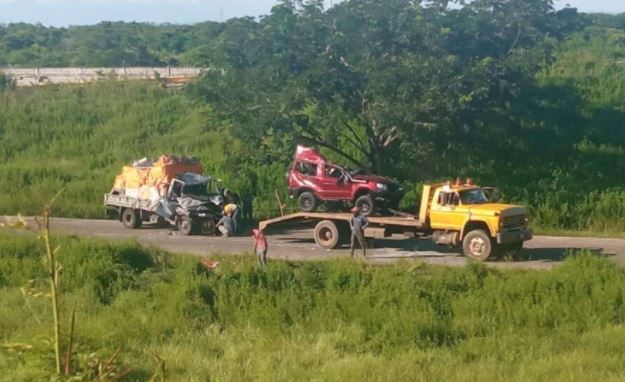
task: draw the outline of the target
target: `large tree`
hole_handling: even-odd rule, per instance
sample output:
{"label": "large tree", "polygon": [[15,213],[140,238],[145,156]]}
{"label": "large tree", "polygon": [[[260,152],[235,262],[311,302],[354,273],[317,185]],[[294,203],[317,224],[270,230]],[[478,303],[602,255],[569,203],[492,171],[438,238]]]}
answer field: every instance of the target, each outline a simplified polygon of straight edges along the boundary
{"label": "large tree", "polygon": [[[532,87],[535,74],[549,58],[550,45],[545,42],[551,36],[557,39],[560,29],[575,24],[553,10],[551,0],[480,0],[450,8],[445,1],[430,2],[427,6],[413,0],[350,0],[324,11],[320,1],[284,1],[273,9],[271,14],[258,22],[247,20],[230,20],[219,38],[214,62],[220,62],[224,70],[211,73],[192,90],[215,105],[223,118],[233,125],[235,133],[247,140],[265,145],[264,155],[286,158],[296,141],[308,142],[325,148],[359,165],[378,171],[394,168],[402,171],[416,161],[477,152],[462,149],[467,143],[481,149],[488,145],[484,140],[496,123],[512,123],[501,112],[510,109],[524,87]],[[420,167],[418,176],[427,176],[440,170],[436,165]]]}

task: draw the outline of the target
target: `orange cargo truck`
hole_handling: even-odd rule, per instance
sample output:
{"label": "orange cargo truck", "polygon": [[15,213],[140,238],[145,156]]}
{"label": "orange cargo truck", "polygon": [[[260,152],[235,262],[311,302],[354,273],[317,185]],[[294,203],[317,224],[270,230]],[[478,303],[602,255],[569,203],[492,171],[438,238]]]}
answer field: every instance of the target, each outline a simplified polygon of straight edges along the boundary
{"label": "orange cargo truck", "polygon": [[[435,243],[453,246],[469,257],[479,261],[485,261],[491,256],[506,253],[514,254],[522,248],[523,242],[531,239],[534,233],[528,228],[529,218],[527,209],[521,206],[499,203],[496,197],[486,197],[492,189],[479,187],[469,181],[465,183],[424,185],[420,207],[418,215],[401,214],[401,216],[367,216],[370,223],[365,234],[370,237],[389,236],[396,233],[429,235]],[[261,229],[277,224],[298,221],[317,221],[314,231],[314,237],[317,244],[326,249],[336,248],[349,241],[350,235],[348,222],[351,217],[351,213],[319,212],[300,212],[259,222]]]}
{"label": "orange cargo truck", "polygon": [[156,162],[143,159],[123,168],[120,174],[116,177],[111,191],[103,196],[105,207],[116,211],[119,219],[127,228],[139,228],[143,222],[154,223],[164,221],[176,226],[181,233],[188,235],[195,233],[213,234],[216,221],[220,216],[220,207],[224,200],[221,194],[221,181],[202,175],[203,169],[199,161],[192,158],[162,155]]}

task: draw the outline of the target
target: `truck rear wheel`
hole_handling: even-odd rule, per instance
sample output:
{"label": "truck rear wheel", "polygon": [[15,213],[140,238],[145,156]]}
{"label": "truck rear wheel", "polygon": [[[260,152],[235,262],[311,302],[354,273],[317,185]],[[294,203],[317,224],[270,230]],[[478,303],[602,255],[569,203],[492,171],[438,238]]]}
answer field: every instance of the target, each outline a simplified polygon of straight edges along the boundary
{"label": "truck rear wheel", "polygon": [[177,224],[179,232],[184,235],[190,235],[194,233],[195,229],[195,223],[193,219],[188,216],[181,216],[179,219]]}
{"label": "truck rear wheel", "polygon": [[466,234],[463,240],[463,251],[466,256],[478,261],[486,261],[492,253],[493,246],[490,237],[484,230],[476,229]]}
{"label": "truck rear wheel", "polygon": [[123,224],[126,228],[133,229],[139,228],[141,225],[141,217],[139,211],[131,208],[127,208],[122,211],[121,220]]}
{"label": "truck rear wheel", "polygon": [[339,245],[340,241],[340,235],[339,230],[337,226],[333,221],[329,220],[323,220],[316,225],[314,230],[314,234],[315,242],[321,247],[327,249],[334,249]]}
{"label": "truck rear wheel", "polygon": [[356,199],[355,204],[356,207],[360,208],[361,212],[361,214],[366,216],[371,214],[372,213],[374,209],[374,205],[373,198],[369,195],[363,195]]}

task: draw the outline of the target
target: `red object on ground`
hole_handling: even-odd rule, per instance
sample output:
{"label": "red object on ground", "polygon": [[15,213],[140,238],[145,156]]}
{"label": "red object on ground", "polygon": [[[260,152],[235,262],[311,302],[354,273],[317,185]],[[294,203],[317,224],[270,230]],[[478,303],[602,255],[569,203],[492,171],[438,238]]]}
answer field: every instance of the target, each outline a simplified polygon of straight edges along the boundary
{"label": "red object on ground", "polygon": [[294,154],[293,161],[287,174],[289,196],[297,199],[301,211],[314,211],[320,202],[345,202],[362,208],[362,213],[366,215],[372,212],[374,208],[383,207],[397,208],[404,192],[398,182],[386,177],[350,171],[329,161],[313,148],[298,145]]}
{"label": "red object on ground", "polygon": [[201,265],[206,269],[210,270],[215,269],[219,266],[219,262],[210,260],[210,259],[205,258],[200,261]]}

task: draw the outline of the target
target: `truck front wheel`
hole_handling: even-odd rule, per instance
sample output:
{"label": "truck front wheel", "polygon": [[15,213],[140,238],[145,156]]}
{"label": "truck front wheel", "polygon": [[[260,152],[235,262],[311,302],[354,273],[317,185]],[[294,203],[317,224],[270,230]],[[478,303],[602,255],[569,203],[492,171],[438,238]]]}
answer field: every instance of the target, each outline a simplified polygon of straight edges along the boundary
{"label": "truck front wheel", "polygon": [[177,224],[179,232],[184,235],[192,235],[195,230],[195,223],[193,219],[192,219],[188,216],[181,216],[179,219]]}
{"label": "truck front wheel", "polygon": [[126,228],[133,229],[139,228],[141,225],[141,217],[139,211],[131,208],[127,208],[122,211],[121,218],[123,224]]}
{"label": "truck front wheel", "polygon": [[463,251],[466,256],[478,261],[486,261],[492,253],[493,246],[489,235],[483,230],[475,229],[466,234],[463,240]]}

